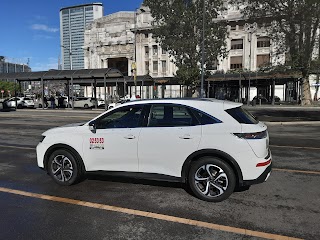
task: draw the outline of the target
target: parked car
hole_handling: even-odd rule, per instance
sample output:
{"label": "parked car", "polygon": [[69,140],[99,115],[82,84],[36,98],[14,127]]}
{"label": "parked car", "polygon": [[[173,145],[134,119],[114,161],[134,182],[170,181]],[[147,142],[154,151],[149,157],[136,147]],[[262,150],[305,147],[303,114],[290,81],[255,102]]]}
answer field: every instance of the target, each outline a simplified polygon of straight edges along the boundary
{"label": "parked car", "polygon": [[0,103],[0,112],[3,112],[14,111],[17,109],[14,107],[8,107],[6,103],[1,100]]}
{"label": "parked car", "polygon": [[117,106],[130,101],[130,99],[120,99],[120,100],[114,103],[111,103],[109,104],[107,110],[108,108],[108,110],[116,107]]}
{"label": "parked car", "polygon": [[100,107],[104,107],[105,105],[105,101],[102,99],[98,99],[97,102],[97,106]]}
{"label": "parked car", "polygon": [[258,121],[242,107],[242,103],[237,103],[212,99],[160,99],[152,100],[131,101],[117,106],[103,113],[86,123],[70,125],[51,129],[43,133],[42,138],[36,149],[38,166],[46,171],[58,185],[71,185],[83,180],[86,173],[100,171],[135,177],[158,179],[169,181],[178,181],[186,184],[197,197],[206,201],[218,202],[228,198],[236,189],[247,189],[250,185],[261,183],[267,180],[271,171],[271,153],[269,147],[269,137],[266,125]]}
{"label": "parked car", "polygon": [[34,108],[35,105],[34,100],[28,97],[13,97],[5,101],[6,105],[11,108],[13,107],[20,108]]}
{"label": "parked car", "polygon": [[[90,108],[94,107],[96,103],[96,99],[95,98],[87,97],[78,97],[74,99],[74,107],[77,108]],[[69,101],[69,106],[72,107],[72,100]]]}
{"label": "parked car", "polygon": [[[261,104],[270,104],[272,103],[272,99],[270,99],[270,100],[263,96],[255,96],[252,101],[252,102],[255,101],[255,104],[258,104],[256,105],[260,104],[260,100],[261,102]],[[279,103],[280,102],[280,98],[277,96],[275,96],[275,103]]]}

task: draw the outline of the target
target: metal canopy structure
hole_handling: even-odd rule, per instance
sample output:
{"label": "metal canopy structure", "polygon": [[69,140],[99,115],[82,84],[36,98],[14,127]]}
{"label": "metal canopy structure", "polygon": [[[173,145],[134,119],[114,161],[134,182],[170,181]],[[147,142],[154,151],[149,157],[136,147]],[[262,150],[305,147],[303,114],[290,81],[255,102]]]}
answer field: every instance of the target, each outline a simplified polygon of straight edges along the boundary
{"label": "metal canopy structure", "polygon": [[[288,91],[289,87],[295,90],[298,97],[300,90],[300,80],[302,76],[299,72],[240,72],[238,73],[220,73],[214,74],[210,76],[206,79],[208,90],[209,95],[211,94],[214,98],[218,94],[216,90],[220,88],[229,89],[229,93],[233,95],[233,96],[237,95],[236,99],[234,97],[230,100],[238,99],[238,101],[243,101],[243,96],[249,106],[250,92],[250,87],[264,88],[269,96],[271,95],[272,101],[274,104],[275,89],[275,85],[285,85],[285,89],[283,91],[284,99],[286,98],[285,96],[289,95]],[[244,97],[242,89],[244,91]],[[298,101],[298,98],[295,99]]]}
{"label": "metal canopy structure", "polygon": [[[55,81],[64,82],[71,85],[78,84],[84,86],[93,85],[95,90],[94,89],[95,99],[96,97],[96,89],[97,85],[103,85],[106,92],[107,81],[111,83],[123,82],[125,87],[125,80],[123,75],[118,69],[110,68],[103,68],[101,69],[91,69],[69,70],[54,70],[34,72],[5,73],[0,74],[0,80],[5,80],[3,79],[18,81],[16,82],[31,81],[41,81],[41,86],[42,90],[41,99],[44,99],[44,81]],[[74,105],[73,91],[72,92],[72,109]],[[105,95],[105,103],[106,101],[106,93]],[[44,104],[41,105],[44,107]]]}
{"label": "metal canopy structure", "polygon": [[106,77],[108,80],[108,82],[112,82],[119,78],[123,79],[123,75],[118,69],[108,68],[103,68],[101,69],[91,69],[69,70],[54,70],[35,72],[30,72],[8,73],[0,73],[0,79],[4,79],[22,81],[29,81],[50,80],[58,80],[60,81],[65,80],[69,80],[73,79],[76,83],[85,83],[86,81],[95,79],[98,80],[102,80]]}

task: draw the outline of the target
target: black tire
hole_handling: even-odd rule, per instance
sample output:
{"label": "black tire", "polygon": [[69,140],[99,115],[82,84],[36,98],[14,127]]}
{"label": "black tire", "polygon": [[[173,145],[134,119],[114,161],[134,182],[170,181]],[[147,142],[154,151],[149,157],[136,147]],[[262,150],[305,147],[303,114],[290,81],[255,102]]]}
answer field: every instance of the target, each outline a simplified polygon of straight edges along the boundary
{"label": "black tire", "polygon": [[87,105],[86,103],[84,106],[85,109],[88,109],[89,107],[88,103]]}
{"label": "black tire", "polygon": [[[228,198],[233,192],[235,188],[236,183],[236,179],[235,174],[232,169],[227,163],[222,160],[218,158],[212,157],[203,157],[196,161],[192,162],[189,172],[188,179],[188,183],[190,188],[194,195],[200,199],[211,202],[219,202],[224,200]],[[218,175],[216,174],[221,173]]]}
{"label": "black tire", "polygon": [[17,108],[19,109],[22,109],[24,107],[20,104],[19,103]]}
{"label": "black tire", "polygon": [[37,107],[42,108],[42,104],[38,104],[40,105]]}
{"label": "black tire", "polygon": [[57,149],[50,155],[47,166],[47,170],[49,174],[56,183],[60,185],[67,186],[77,183],[83,179],[84,173],[84,169],[82,161],[78,159],[69,151],[65,149]]}

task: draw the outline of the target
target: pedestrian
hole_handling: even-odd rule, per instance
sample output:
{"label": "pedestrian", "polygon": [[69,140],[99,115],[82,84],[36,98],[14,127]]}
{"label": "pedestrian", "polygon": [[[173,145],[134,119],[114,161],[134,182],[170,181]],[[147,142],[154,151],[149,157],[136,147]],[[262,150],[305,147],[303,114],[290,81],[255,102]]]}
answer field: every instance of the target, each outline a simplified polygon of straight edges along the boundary
{"label": "pedestrian", "polygon": [[58,107],[59,109],[63,108],[63,100],[64,100],[62,96],[60,95],[58,98]]}
{"label": "pedestrian", "polygon": [[49,101],[50,99],[51,107],[53,110],[55,107],[55,99],[53,95],[51,95]]}
{"label": "pedestrian", "polygon": [[48,103],[47,98],[45,95],[43,98],[43,104],[44,108],[48,108]]}

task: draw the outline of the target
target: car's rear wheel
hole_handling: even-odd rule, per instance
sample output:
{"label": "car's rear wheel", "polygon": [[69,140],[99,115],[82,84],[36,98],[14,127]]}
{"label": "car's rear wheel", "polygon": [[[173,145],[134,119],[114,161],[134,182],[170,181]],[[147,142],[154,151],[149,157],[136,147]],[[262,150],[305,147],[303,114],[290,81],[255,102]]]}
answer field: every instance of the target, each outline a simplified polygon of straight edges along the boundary
{"label": "car's rear wheel", "polygon": [[209,157],[204,157],[194,162],[193,162],[190,168],[188,179],[189,186],[193,193],[199,198],[206,201],[214,202],[218,202],[222,201],[226,199],[233,193],[236,183],[236,178],[234,173],[231,167],[226,163],[219,158]]}
{"label": "car's rear wheel", "polygon": [[19,103],[17,108],[19,109],[22,109],[24,107],[20,104]]}
{"label": "car's rear wheel", "polygon": [[87,104],[85,104],[84,107],[84,108],[88,109],[86,108],[89,108],[89,105]]}
{"label": "car's rear wheel", "polygon": [[84,174],[84,169],[81,162],[70,152],[68,150],[62,149],[58,149],[53,152],[50,156],[48,161],[47,168],[49,174],[56,183],[66,186],[74,184],[81,180]]}

